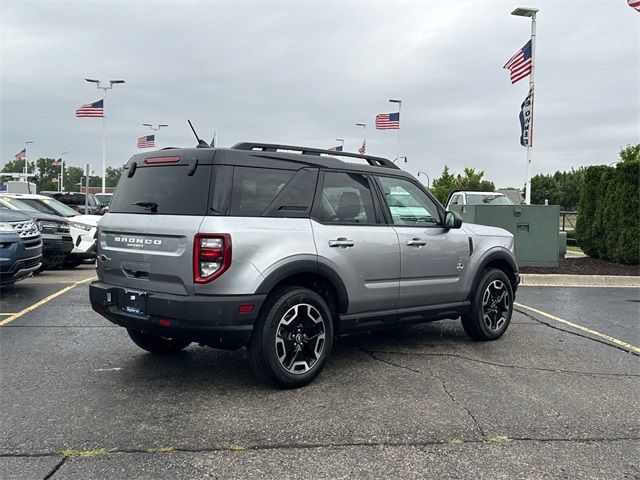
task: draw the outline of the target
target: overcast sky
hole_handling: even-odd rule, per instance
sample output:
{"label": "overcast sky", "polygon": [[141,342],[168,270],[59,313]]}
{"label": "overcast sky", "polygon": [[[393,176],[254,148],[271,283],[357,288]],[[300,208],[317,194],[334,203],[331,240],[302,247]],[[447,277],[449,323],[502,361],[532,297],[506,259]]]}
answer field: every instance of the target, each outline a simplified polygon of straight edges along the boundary
{"label": "overcast sky", "polygon": [[430,1],[410,3],[386,2],[314,2],[42,1],[0,1],[0,163],[8,161],[32,139],[29,158],[54,157],[67,150],[68,165],[90,163],[97,174],[101,171],[101,119],[76,118],[73,111],[82,104],[102,98],[102,92],[83,78],[125,79],[125,85],[116,85],[107,98],[108,166],[120,166],[136,151],[136,138],[149,132],[141,123],[168,123],[158,136],[159,146],[195,146],[195,142],[185,120],[191,119],[203,139],[210,140],[215,129],[222,147],[241,141],[275,142],[330,148],[338,137],[345,138],[345,150],[356,151],[362,141],[362,129],[353,124],[364,121],[368,125],[367,153],[395,158],[397,131],[375,131],[374,115],[395,110],[389,98],[402,98],[401,153],[410,159],[401,167],[413,173],[425,171],[433,178],[439,176],[445,164],[458,173],[467,165],[481,170],[499,187],[524,185],[526,169],[526,149],[519,145],[519,109],[529,87],[526,78],[512,86],[502,65],[530,38],[530,20],[509,15],[515,6],[539,7],[537,51],[533,173],[551,173],[559,169],[614,162],[621,146],[640,142],[640,15],[623,0],[587,1]]}

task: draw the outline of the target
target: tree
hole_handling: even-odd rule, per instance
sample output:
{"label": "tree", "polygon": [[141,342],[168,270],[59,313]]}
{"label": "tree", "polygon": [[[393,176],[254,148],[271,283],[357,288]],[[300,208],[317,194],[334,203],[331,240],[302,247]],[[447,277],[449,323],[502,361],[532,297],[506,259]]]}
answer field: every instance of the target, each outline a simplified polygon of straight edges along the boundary
{"label": "tree", "polygon": [[443,172],[440,178],[434,179],[432,183],[431,191],[438,200],[443,204],[445,203],[450,192],[456,188],[456,180],[454,176],[450,172],[448,166],[445,165]]}
{"label": "tree", "polygon": [[120,167],[107,167],[105,175],[106,179],[106,187],[115,187],[124,169],[124,165]]}
{"label": "tree", "polygon": [[635,145],[629,145],[626,147],[621,149],[619,155],[622,162],[640,161],[640,143]]}
{"label": "tree", "polygon": [[[25,162],[23,159],[17,160],[14,159],[6,162],[2,169],[2,172],[7,172],[20,173],[24,172],[24,168]],[[29,173],[34,172],[35,168],[35,162],[31,161],[29,164]]]}
{"label": "tree", "polygon": [[64,185],[66,190],[71,191],[77,191],[80,189],[80,185],[81,180],[84,175],[84,171],[82,168],[74,166],[65,167],[65,174]]}

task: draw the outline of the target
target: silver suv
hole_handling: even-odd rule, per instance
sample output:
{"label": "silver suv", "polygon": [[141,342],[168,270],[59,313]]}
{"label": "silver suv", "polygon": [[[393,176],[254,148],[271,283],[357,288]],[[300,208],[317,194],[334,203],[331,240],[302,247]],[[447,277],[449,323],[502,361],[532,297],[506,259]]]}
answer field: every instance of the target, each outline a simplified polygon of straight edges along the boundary
{"label": "silver suv", "polygon": [[94,310],[116,324],[126,327],[132,340],[142,348],[156,354],[177,352],[193,342],[224,349],[247,347],[249,360],[258,377],[285,389],[309,384],[324,367],[336,336],[460,316],[465,330],[475,340],[497,340],[509,326],[519,276],[515,260],[513,235],[502,229],[476,225],[463,225],[459,215],[446,211],[416,179],[385,158],[282,145],[242,143],[228,149],[168,149],[135,155],[128,161],[113,198],[109,213],[99,222],[97,280],[90,285],[90,299]]}

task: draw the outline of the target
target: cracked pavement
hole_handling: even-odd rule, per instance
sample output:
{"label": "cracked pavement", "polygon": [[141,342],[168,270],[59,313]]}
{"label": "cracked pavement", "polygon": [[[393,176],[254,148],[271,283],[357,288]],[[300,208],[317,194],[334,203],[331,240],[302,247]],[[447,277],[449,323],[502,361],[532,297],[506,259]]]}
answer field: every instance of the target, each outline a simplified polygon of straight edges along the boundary
{"label": "cracked pavement", "polygon": [[[640,357],[586,337],[547,326],[535,317],[515,312],[509,331],[497,342],[479,343],[468,340],[458,321],[446,321],[339,339],[325,370],[310,387],[282,392],[256,383],[243,351],[227,352],[193,346],[173,357],[153,357],[134,346],[123,329],[113,326],[91,311],[87,301],[87,285],[81,285],[0,329],[1,401],[0,434],[0,479],[202,478],[640,478]],[[581,322],[599,321],[591,327],[637,344],[637,303],[622,300],[638,298],[638,289],[562,289],[563,306],[545,300],[545,290],[531,287],[520,290],[517,301]],[[3,293],[1,311],[16,311],[62,287],[58,279],[78,280],[92,275],[90,267],[70,272],[46,272]],[[609,326],[593,303],[593,296],[621,296],[608,304]],[[568,301],[580,306],[582,296],[590,296],[583,309],[566,310]],[[70,456],[66,459],[59,454],[65,448]]]}

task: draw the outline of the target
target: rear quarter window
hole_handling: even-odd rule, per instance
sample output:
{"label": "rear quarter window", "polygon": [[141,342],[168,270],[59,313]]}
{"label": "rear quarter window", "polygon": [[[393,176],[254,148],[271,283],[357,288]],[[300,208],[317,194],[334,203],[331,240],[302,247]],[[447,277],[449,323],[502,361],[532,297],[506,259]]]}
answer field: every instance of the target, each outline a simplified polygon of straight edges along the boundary
{"label": "rear quarter window", "polygon": [[[193,175],[187,175],[190,169],[189,165],[158,165],[156,166],[138,166],[133,176],[129,178],[125,172],[120,179],[116,190],[112,198],[110,213],[127,213],[140,214],[151,213],[169,215],[189,215],[204,216],[208,214],[209,204],[210,185],[212,174],[212,165],[199,165]],[[136,202],[154,202],[157,206],[157,212],[152,212],[143,206],[135,205]]]}
{"label": "rear quarter window", "polygon": [[234,167],[233,186],[230,210],[229,214],[232,216],[258,216],[262,215],[294,176],[296,171],[290,170],[244,167]]}

